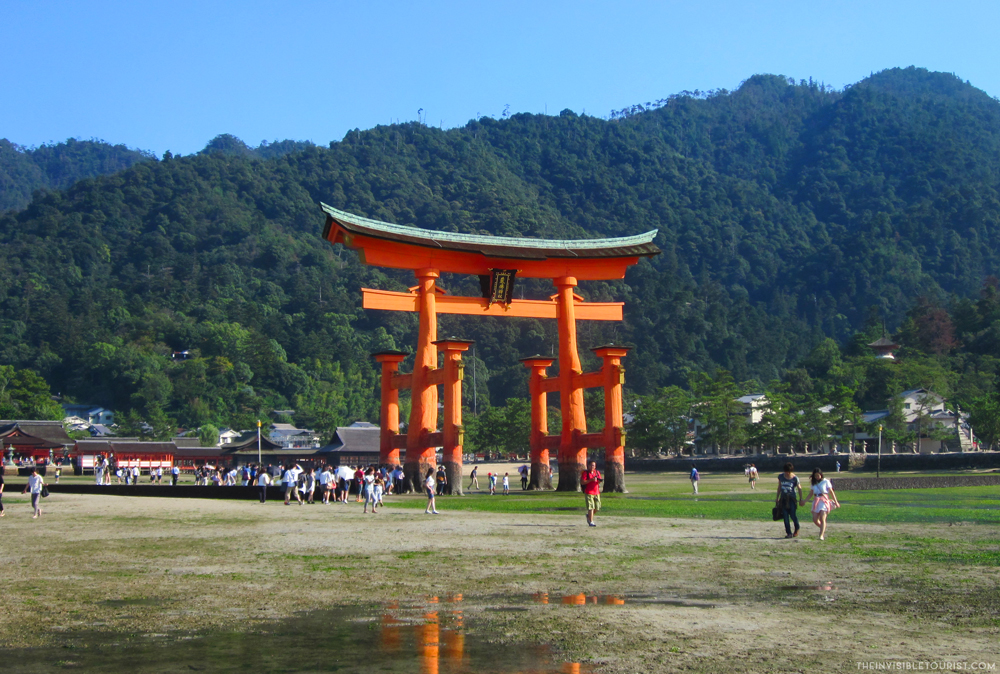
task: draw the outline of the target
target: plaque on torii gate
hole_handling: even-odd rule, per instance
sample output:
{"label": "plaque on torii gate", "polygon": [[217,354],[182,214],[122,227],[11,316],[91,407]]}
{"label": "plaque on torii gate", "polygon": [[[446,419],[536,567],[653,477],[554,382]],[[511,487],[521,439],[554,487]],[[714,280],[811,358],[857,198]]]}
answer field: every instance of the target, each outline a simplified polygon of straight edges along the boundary
{"label": "plaque on torii gate", "polygon": [[[323,238],[357,251],[363,264],[413,270],[418,283],[406,293],[362,288],[363,308],[419,313],[418,344],[412,373],[397,372],[406,354],[397,351],[373,354],[382,367],[380,463],[399,465],[399,449],[406,449],[404,472],[409,486],[420,491],[425,470],[436,467],[435,449],[441,447],[448,483],[455,493],[461,493],[463,430],[461,420],[462,353],[470,346],[466,340],[436,338],[438,313],[503,317],[548,318],[558,320],[559,373],[551,378],[545,372],[556,359],[536,356],[522,360],[528,369],[532,404],[530,489],[550,488],[549,449],[558,450],[559,490],[578,490],[588,448],[605,448],[605,491],[624,491],[624,439],[622,404],[625,347],[609,345],[593,349],[602,360],[601,370],[583,373],[577,347],[576,320],[622,321],[623,302],[587,302],[574,291],[579,280],[610,280],[623,278],[628,267],[661,251],[652,242],[657,230],[630,237],[582,240],[555,240],[487,236],[434,231],[371,220],[321,204],[327,218]],[[484,281],[484,297],[449,296],[435,284],[442,272],[475,275]],[[557,291],[548,301],[510,299],[514,271],[517,277],[551,279]],[[605,429],[599,433],[587,433],[582,391],[593,386],[605,389]],[[559,392],[562,427],[558,435],[548,435],[546,399],[549,392]],[[411,410],[406,435],[399,433],[398,391],[411,390]],[[437,429],[438,385],[444,386],[444,419],[441,431]],[[445,353],[444,366],[438,369],[438,348]]]}

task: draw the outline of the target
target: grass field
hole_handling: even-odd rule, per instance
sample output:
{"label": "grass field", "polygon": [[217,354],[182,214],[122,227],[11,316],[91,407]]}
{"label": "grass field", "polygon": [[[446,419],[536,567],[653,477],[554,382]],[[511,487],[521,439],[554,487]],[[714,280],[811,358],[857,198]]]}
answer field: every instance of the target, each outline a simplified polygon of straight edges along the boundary
{"label": "grass field", "polygon": [[[658,474],[643,473],[626,475],[628,494],[606,494],[602,496],[602,515],[729,520],[770,520],[776,487],[775,479],[759,480],[756,489],[751,491],[745,478],[731,475],[710,475],[701,477],[698,497],[693,495],[690,483],[685,476],[674,473]],[[831,517],[830,522],[913,523],[1000,523],[1000,487],[961,487],[873,491],[843,491],[837,495],[842,506]],[[509,496],[490,496],[483,491],[473,491],[462,497],[442,497],[439,507],[467,511],[506,513],[550,513],[582,511],[582,498],[579,494],[555,492],[522,492],[518,483]],[[424,507],[424,499],[409,499],[398,502],[403,507]],[[809,519],[808,506],[799,510],[799,518]]]}

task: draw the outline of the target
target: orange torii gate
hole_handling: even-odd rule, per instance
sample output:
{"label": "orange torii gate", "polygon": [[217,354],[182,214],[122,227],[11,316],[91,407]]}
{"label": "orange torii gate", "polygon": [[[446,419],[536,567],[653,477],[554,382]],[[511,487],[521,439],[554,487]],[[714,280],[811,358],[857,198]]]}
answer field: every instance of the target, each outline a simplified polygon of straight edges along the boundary
{"label": "orange torii gate", "polygon": [[[549,378],[545,371],[556,360],[537,356],[522,360],[529,369],[532,405],[531,454],[531,489],[550,488],[549,449],[558,449],[559,490],[578,490],[588,448],[605,448],[605,491],[624,491],[624,437],[622,415],[623,347],[610,345],[593,349],[602,360],[601,370],[583,374],[576,341],[576,320],[623,320],[622,303],[588,303],[574,291],[579,280],[623,279],[627,268],[643,257],[661,252],[652,242],[657,230],[630,237],[587,240],[552,240],[485,236],[424,230],[364,218],[321,204],[326,216],[324,239],[357,250],[363,264],[413,270],[418,284],[405,293],[363,288],[363,308],[419,312],[418,344],[412,373],[398,373],[405,352],[382,352],[373,355],[382,366],[380,463],[399,465],[399,449],[406,449],[404,471],[408,483],[418,491],[427,468],[436,466],[435,449],[441,447],[446,474],[453,493],[461,493],[463,432],[461,407],[462,353],[471,346],[468,340],[437,340],[437,313],[557,319],[559,325],[559,375]],[[489,281],[490,292],[483,298],[450,296],[435,285],[442,272],[476,275]],[[514,274],[523,277],[552,279],[557,292],[547,301],[510,299]],[[582,390],[601,386],[605,393],[605,430],[600,433],[587,433]],[[559,392],[562,426],[560,435],[548,435],[546,401],[549,392]],[[406,435],[399,434],[398,391],[411,390],[411,411]],[[438,431],[438,385],[444,386],[444,413],[442,429]],[[444,367],[438,368],[438,349],[444,352]]]}

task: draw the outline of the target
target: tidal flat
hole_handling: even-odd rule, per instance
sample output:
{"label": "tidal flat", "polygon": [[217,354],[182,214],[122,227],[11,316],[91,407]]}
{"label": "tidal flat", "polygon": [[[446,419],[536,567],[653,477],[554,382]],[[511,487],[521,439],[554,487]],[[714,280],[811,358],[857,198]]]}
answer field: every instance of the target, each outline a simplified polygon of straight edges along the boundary
{"label": "tidal flat", "polygon": [[[987,488],[883,492],[841,492],[844,507],[832,515],[827,541],[819,541],[806,509],[800,509],[802,536],[786,541],[781,523],[770,522],[768,501],[774,494],[766,478],[752,494],[741,478],[706,475],[698,501],[687,495],[687,481],[678,475],[629,475],[630,494],[606,499],[595,529],[586,527],[578,494],[443,497],[439,501],[440,516],[424,515],[420,496],[391,497],[378,514],[362,514],[361,504],[285,506],[280,502],[120,497],[56,494],[45,500],[42,519],[32,520],[25,498],[8,494],[0,550],[6,580],[0,603],[0,670],[57,671],[82,667],[80,652],[113,644],[207,643],[213,635],[252,654],[281,649],[289,624],[309,625],[295,632],[296,648],[333,643],[355,617],[380,635],[385,616],[410,606],[418,624],[429,624],[427,606],[462,616],[462,640],[471,652],[488,654],[474,671],[554,671],[577,665],[595,672],[676,671],[856,671],[859,661],[1000,661],[1000,542],[996,495]],[[352,671],[330,659],[297,663],[293,658],[272,671]],[[393,662],[423,671],[426,651],[411,639]],[[468,658],[438,662],[442,671],[473,671]],[[225,669],[196,652],[183,668]],[[454,628],[439,619],[442,634]],[[374,638],[369,649],[385,648]]]}

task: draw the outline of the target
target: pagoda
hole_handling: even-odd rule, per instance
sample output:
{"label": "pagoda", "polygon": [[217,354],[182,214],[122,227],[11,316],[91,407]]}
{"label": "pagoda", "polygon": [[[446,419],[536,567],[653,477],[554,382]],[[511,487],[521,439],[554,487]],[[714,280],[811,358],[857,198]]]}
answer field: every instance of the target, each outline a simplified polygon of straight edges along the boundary
{"label": "pagoda", "polygon": [[894,352],[901,346],[885,335],[879,339],[867,345],[874,351],[876,358],[880,359],[895,360]]}

